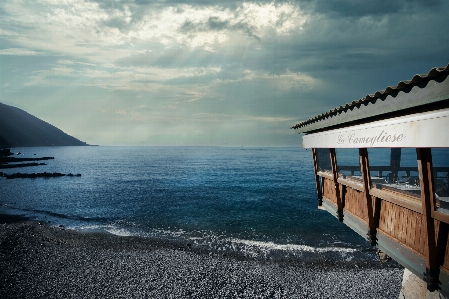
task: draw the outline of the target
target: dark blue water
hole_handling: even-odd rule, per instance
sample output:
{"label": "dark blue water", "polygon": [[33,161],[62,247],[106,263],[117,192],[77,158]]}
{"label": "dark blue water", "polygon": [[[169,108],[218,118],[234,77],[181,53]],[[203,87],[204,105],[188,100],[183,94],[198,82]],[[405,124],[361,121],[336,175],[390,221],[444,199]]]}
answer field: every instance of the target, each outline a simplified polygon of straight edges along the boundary
{"label": "dark blue water", "polygon": [[82,177],[70,177],[0,180],[1,195],[0,202],[0,212],[20,214],[55,225],[82,230],[101,230],[120,235],[133,235],[185,242],[217,251],[240,251],[247,255],[268,254],[273,251],[288,255],[299,255],[303,252],[337,252],[344,256],[368,247],[368,243],[328,213],[317,208],[311,152],[298,148],[164,147],[43,147],[39,148],[14,148],[13,151],[23,153],[18,157],[55,156],[54,160],[45,161],[45,166],[12,169],[3,172],[43,172],[80,173]]}

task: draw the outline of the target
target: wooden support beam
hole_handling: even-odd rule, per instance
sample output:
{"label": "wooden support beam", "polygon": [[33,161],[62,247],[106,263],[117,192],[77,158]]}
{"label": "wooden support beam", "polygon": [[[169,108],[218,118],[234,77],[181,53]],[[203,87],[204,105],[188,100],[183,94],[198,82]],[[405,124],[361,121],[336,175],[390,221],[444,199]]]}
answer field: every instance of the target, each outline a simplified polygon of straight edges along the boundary
{"label": "wooden support beam", "polygon": [[314,171],[316,187],[317,194],[318,200],[318,205],[319,207],[322,206],[322,188],[320,184],[320,178],[318,174],[318,169],[319,171],[318,164],[318,157],[317,153],[316,148],[312,148],[312,154],[314,167]]}
{"label": "wooden support beam", "polygon": [[330,151],[330,157],[332,169],[333,179],[334,184],[335,188],[335,192],[337,201],[337,215],[340,222],[343,222],[344,215],[343,212],[343,208],[344,208],[340,190],[340,185],[338,182],[338,174],[337,161],[335,148],[331,148]]}
{"label": "wooden support beam", "polygon": [[[359,153],[361,170],[364,190],[363,190],[366,200],[368,216],[368,225],[369,229],[368,234],[368,238],[371,244],[371,246],[375,246],[377,243],[377,237],[376,239],[378,220],[376,225],[375,217],[373,202],[373,198],[370,194],[371,185],[370,178],[368,152],[366,148],[359,148]],[[380,211],[378,211],[376,215],[376,216],[381,217],[378,215]],[[380,208],[380,203],[378,204],[379,208]]]}
{"label": "wooden support beam", "polygon": [[426,273],[424,273],[427,284],[427,289],[432,292],[439,289],[439,259],[437,255],[437,247],[435,235],[435,222],[432,216],[432,212],[434,209],[434,199],[433,176],[431,150],[430,148],[416,148],[417,153],[418,167],[421,190],[421,197],[423,212],[425,229],[427,233],[425,242],[427,243],[426,262]]}
{"label": "wooden support beam", "polygon": [[323,194],[322,196],[323,192],[324,194],[324,189],[325,179],[326,179],[325,177],[321,177],[321,187],[320,192],[321,196],[321,200],[320,201],[322,205]]}
{"label": "wooden support beam", "polygon": [[346,185],[340,185],[340,195],[342,208],[344,211],[345,206],[346,194],[346,189],[347,189]]}
{"label": "wooden support beam", "polygon": [[445,256],[447,244],[449,229],[449,224],[448,224],[444,222],[440,222],[439,225],[437,241],[437,253],[438,265],[443,265],[444,263]]}
{"label": "wooden support beam", "polygon": [[[373,226],[375,229],[375,236],[374,236],[377,243],[377,229],[379,226],[381,210],[381,198],[376,197],[372,197],[374,201],[374,207],[373,222]],[[371,229],[370,230],[371,232]]]}

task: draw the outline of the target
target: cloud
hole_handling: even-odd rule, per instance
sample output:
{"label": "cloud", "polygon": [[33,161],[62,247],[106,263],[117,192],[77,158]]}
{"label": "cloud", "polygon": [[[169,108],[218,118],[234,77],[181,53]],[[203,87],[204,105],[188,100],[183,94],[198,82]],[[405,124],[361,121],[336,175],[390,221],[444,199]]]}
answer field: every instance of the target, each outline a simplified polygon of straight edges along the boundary
{"label": "cloud", "polygon": [[[53,51],[74,54],[78,53],[86,55],[92,59],[99,59],[96,53],[103,51],[108,47],[124,45],[127,43],[156,42],[165,46],[184,45],[212,50],[229,40],[231,34],[237,31],[251,37],[262,38],[266,30],[271,29],[279,33],[287,33],[298,28],[305,22],[307,17],[294,5],[285,3],[279,4],[270,3],[266,4],[241,3],[236,8],[232,9],[217,5],[211,6],[195,6],[184,4],[173,6],[148,5],[143,9],[137,9],[135,3],[129,3],[118,6],[111,5],[106,7],[94,2],[86,2],[74,0],[69,0],[64,2],[44,2],[32,4],[24,10],[20,3],[5,4],[4,8],[8,15],[12,15],[16,26],[8,24],[4,27],[12,31],[18,30],[17,26],[25,22],[31,26],[26,30],[19,30],[24,35],[16,42],[38,48],[49,50],[50,46]],[[29,14],[34,11],[39,11],[40,18],[29,18]],[[126,56],[126,50],[123,54],[115,52],[115,56]]]}
{"label": "cloud", "polygon": [[345,17],[358,18],[369,16],[380,18],[389,15],[414,13],[429,9],[437,9],[445,5],[443,0],[432,0],[428,1],[424,0],[399,0],[395,1],[381,0],[368,0],[364,1],[352,0],[336,0],[332,1],[322,0],[306,0],[301,2],[306,7],[316,13],[327,15],[328,17],[339,18]]}
{"label": "cloud", "polygon": [[29,56],[44,55],[44,53],[28,49],[22,48],[6,48],[8,49],[4,49],[0,50],[0,55],[19,56]]}
{"label": "cloud", "polygon": [[284,140],[285,144],[295,144],[292,136],[286,137],[281,132],[297,122],[411,77],[416,73],[423,73],[435,66],[446,65],[449,60],[449,37],[444,29],[449,27],[449,2],[434,0],[365,1],[347,0],[250,1],[174,0],[157,1],[127,0],[115,1],[50,0],[46,1],[0,1],[0,64],[0,81],[5,89],[7,85],[9,101],[35,112],[40,117],[58,126],[68,126],[71,132],[91,138],[88,142],[96,144],[98,139],[108,143],[124,138],[138,143],[139,138],[156,143],[196,142],[237,143],[247,140],[258,140],[264,144]]}

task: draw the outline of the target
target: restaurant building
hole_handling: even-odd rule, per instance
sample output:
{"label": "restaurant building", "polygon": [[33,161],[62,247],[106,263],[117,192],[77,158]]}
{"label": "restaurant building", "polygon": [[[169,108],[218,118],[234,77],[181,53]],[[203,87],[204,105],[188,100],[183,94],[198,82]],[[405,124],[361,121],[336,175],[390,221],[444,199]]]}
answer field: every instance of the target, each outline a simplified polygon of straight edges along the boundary
{"label": "restaurant building", "polygon": [[[303,148],[312,148],[318,205],[332,214],[383,252],[404,266],[411,275],[423,284],[424,294],[438,294],[449,296],[449,113],[449,63],[446,67],[434,68],[427,74],[414,76],[411,80],[401,82],[396,86],[390,87],[297,124],[291,128],[303,134]],[[418,288],[417,284],[413,283],[410,287]]]}

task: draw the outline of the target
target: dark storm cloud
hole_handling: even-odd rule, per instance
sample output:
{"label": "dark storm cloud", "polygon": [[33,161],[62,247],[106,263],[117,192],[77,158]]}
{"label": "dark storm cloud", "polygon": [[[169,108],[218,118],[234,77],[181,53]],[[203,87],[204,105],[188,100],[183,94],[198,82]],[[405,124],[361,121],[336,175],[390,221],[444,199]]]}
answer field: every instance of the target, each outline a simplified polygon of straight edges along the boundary
{"label": "dark storm cloud", "polygon": [[[181,4],[185,4],[194,6],[219,5],[222,9],[229,8],[235,8],[235,6],[239,1],[232,2],[202,1],[165,1],[157,3],[150,1],[94,1],[99,3],[100,7],[107,11],[128,9],[131,13],[131,20],[126,22],[123,18],[111,17],[103,22],[104,25],[126,31],[140,21],[147,14],[166,7],[168,5],[179,5],[172,7],[181,14],[183,11]],[[239,31],[243,32],[248,36],[257,39],[261,39],[258,35],[254,33],[255,28],[244,22],[239,22],[236,24],[231,24],[229,20],[222,20],[218,17],[212,16],[203,22],[195,22],[187,20],[179,29],[180,33],[189,34],[201,32],[230,30],[231,31]]]}
{"label": "dark storm cloud", "polygon": [[398,0],[394,1],[388,0],[367,0],[363,1],[355,0],[335,0],[331,1],[325,0],[303,0],[297,1],[300,5],[302,4],[309,9],[317,13],[319,13],[334,17],[352,17],[375,16],[379,16],[405,12],[412,10],[423,9],[435,9],[445,4],[443,0],[432,0],[428,1],[424,0]]}
{"label": "dark storm cloud", "polygon": [[194,23],[190,21],[187,21],[181,26],[180,31],[183,33],[192,33],[204,31],[220,31],[229,28],[229,24],[230,22],[226,20],[224,21],[221,20],[217,17],[210,17],[206,22],[202,23]]}
{"label": "dark storm cloud", "polygon": [[230,28],[230,24],[229,20],[221,20],[220,18],[216,17],[209,17],[207,21],[202,23],[194,23],[190,21],[186,21],[179,30],[184,33],[188,33],[206,31],[219,31],[223,30],[228,29]]}
{"label": "dark storm cloud", "polygon": [[[305,8],[309,8],[318,13],[333,14],[343,16],[354,16],[377,15],[396,13],[410,8],[417,9],[433,8],[441,6],[446,1],[442,0],[397,0],[393,1],[389,0],[366,0],[362,1],[358,0],[282,0],[275,1],[271,0],[260,0],[256,2],[260,4],[267,3],[295,3]],[[240,0],[219,1],[215,0],[165,0],[161,1],[145,0],[124,0],[120,1],[112,0],[92,0],[100,5],[101,8],[108,9],[121,9],[125,6],[146,7],[162,7],[170,5],[181,5],[204,6],[218,5],[223,7],[233,8],[246,1]]]}
{"label": "dark storm cloud", "polygon": [[[430,53],[427,58],[437,54],[439,58],[434,60],[444,59],[444,50],[449,47],[448,37],[441,28],[449,28],[449,19],[438,11],[448,11],[448,4],[441,1],[420,1],[416,0],[404,1],[361,1],[351,0],[323,1],[305,1],[297,1],[300,7],[313,8],[312,14],[325,14],[333,17],[313,19],[308,21],[303,32],[299,32],[286,36],[276,36],[274,40],[266,36],[260,45],[254,44],[250,46],[262,48],[245,58],[243,67],[262,69],[275,73],[289,68],[300,71],[313,71],[317,69],[361,69],[372,67],[383,67],[392,63],[402,63],[422,57],[423,51]],[[172,66],[178,63],[182,66],[219,63],[220,59],[225,62],[233,57],[229,54],[236,49],[223,48],[211,53],[195,49],[170,49],[161,55],[141,55],[122,59],[119,63],[126,61],[158,66]],[[246,36],[255,38],[257,43],[261,41],[251,25],[241,22],[233,24],[214,15],[203,21],[186,21],[178,30],[185,35],[203,32],[218,32],[227,30],[231,32],[243,32]],[[202,5],[211,1],[197,1]],[[168,3],[185,3],[182,1],[172,1]],[[278,22],[283,22],[283,16],[279,16]],[[447,44],[441,41],[448,40]]]}
{"label": "dark storm cloud", "polygon": [[254,39],[260,40],[260,37],[254,33],[255,27],[243,22],[238,22],[237,24],[233,24],[228,20],[222,20],[218,17],[213,16],[208,18],[205,22],[197,22],[187,21],[181,26],[180,31],[185,34],[189,34],[201,32],[218,31],[222,31],[226,30],[233,31],[240,31],[244,33],[249,37],[256,38]]}
{"label": "dark storm cloud", "polygon": [[[314,1],[315,11],[333,14],[333,18],[312,18],[307,24],[307,28],[304,32],[290,39],[277,38],[275,43],[267,45],[273,49],[266,52],[276,52],[275,59],[270,61],[274,66],[278,64],[280,69],[288,63],[291,70],[300,70],[310,72],[319,72],[323,70],[354,70],[379,69],[399,65],[412,65],[424,60],[429,61],[428,66],[441,61],[449,61],[449,35],[441,28],[449,28],[449,19],[446,14],[449,13],[449,2],[438,1],[428,4],[421,1],[397,1],[389,6],[373,8],[380,1],[357,1],[367,7],[361,7],[353,1]],[[370,15],[375,13],[385,15],[381,17]],[[405,9],[408,13],[402,13]]]}

